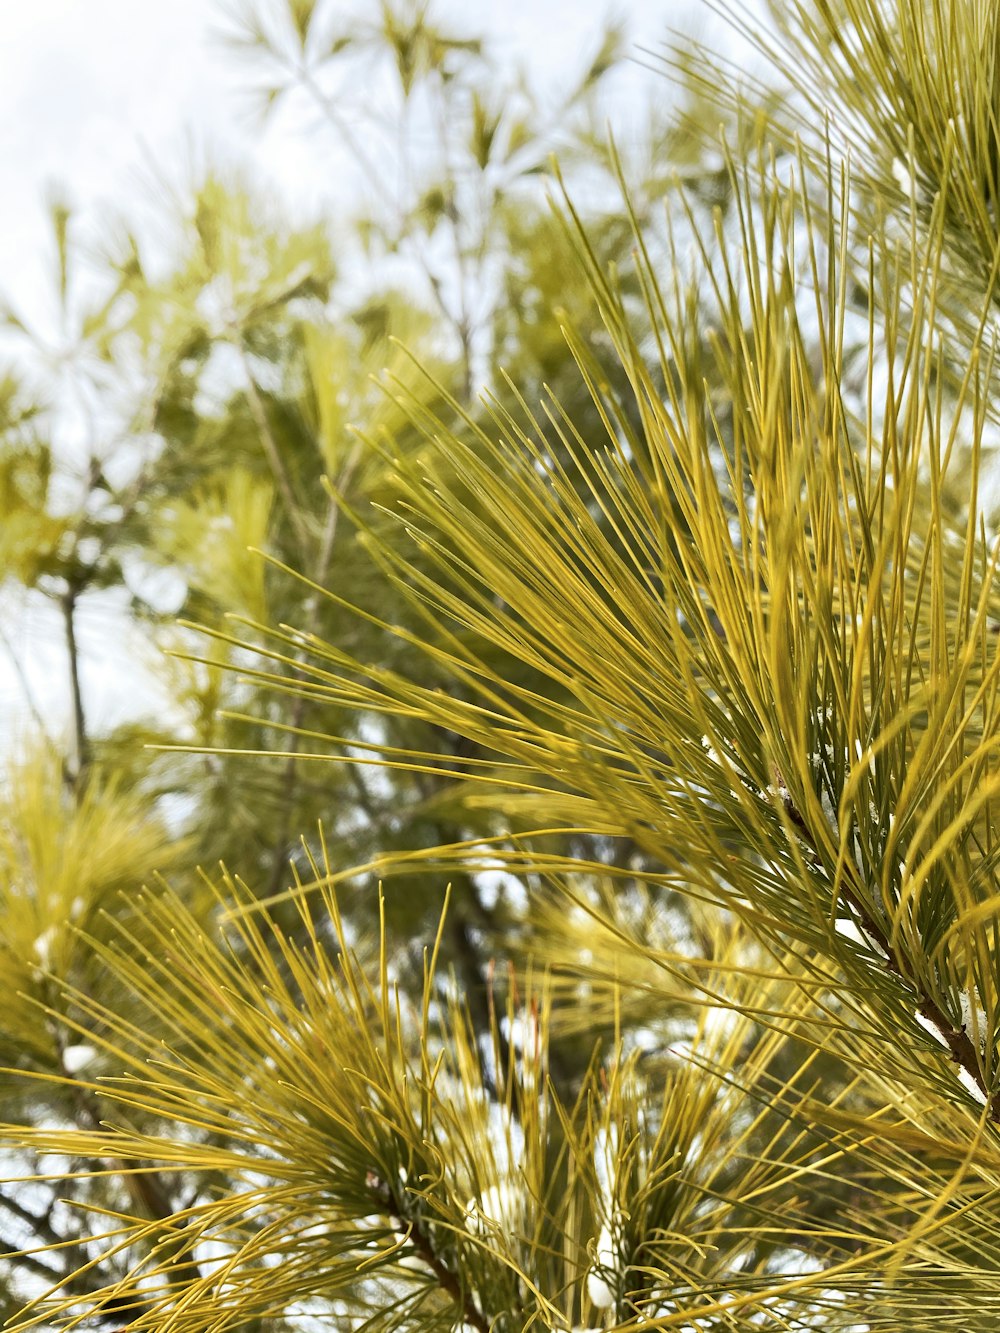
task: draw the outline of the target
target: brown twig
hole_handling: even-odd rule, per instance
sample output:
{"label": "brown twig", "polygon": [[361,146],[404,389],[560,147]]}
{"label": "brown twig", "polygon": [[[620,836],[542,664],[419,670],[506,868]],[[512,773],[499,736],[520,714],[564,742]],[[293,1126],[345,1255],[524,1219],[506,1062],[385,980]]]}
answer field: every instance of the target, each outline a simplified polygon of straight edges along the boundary
{"label": "brown twig", "polygon": [[490,1322],[476,1305],[472,1295],[452,1269],[447,1266],[436,1252],[427,1231],[419,1219],[408,1217],[404,1207],[394,1197],[389,1185],[374,1171],[369,1170],[366,1183],[375,1198],[397,1228],[404,1232],[419,1257],[433,1274],[441,1289],[452,1301],[465,1324],[483,1333],[489,1333]]}

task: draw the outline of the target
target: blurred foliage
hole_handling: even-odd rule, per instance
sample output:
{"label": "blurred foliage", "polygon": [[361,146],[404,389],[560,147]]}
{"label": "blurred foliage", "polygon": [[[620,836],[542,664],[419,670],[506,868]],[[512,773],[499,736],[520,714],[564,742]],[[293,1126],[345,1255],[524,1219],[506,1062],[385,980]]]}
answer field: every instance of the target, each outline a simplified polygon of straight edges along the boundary
{"label": "blurred foliage", "polygon": [[[3,311],[23,359],[0,383],[3,596],[53,616],[63,643],[70,724],[61,736],[14,636],[3,636],[35,733],[5,764],[0,801],[1,1132],[9,1165],[0,1193],[0,1297],[11,1326],[159,1330],[661,1328],[991,1329],[996,1325],[1000,1091],[995,871],[997,604],[988,479],[996,267],[995,14],[984,3],[857,0],[729,15],[766,64],[733,71],[696,44],[681,45],[641,135],[609,147],[601,117],[628,40],[610,25],[573,79],[556,90],[496,62],[483,35],[411,0],[342,7],[301,0],[235,5],[224,35],[262,118],[295,101],[318,111],[316,170],[346,170],[336,217],[294,222],[236,171],[208,170],[170,212],[168,251],[110,225],[96,273],[65,201],[50,207],[58,351],[16,310]],[[135,705],[101,728],[87,694],[87,615],[114,604],[130,634],[115,659]]]}

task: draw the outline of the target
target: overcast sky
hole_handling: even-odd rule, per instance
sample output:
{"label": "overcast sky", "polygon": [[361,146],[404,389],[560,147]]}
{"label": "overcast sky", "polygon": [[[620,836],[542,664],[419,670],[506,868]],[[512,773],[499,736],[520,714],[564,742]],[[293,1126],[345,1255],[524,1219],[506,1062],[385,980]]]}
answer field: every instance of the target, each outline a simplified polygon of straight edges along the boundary
{"label": "overcast sky", "polygon": [[[309,203],[323,186],[316,178],[315,146],[280,118],[263,134],[251,125],[238,91],[248,77],[216,39],[235,0],[0,0],[0,266],[0,293],[33,307],[43,299],[47,244],[44,201],[55,187],[84,213],[133,200],[159,174],[179,183],[192,156],[207,149],[249,163],[285,197]],[[475,0],[465,5],[439,0],[436,10],[463,16],[470,30],[491,29],[500,58],[528,58],[539,73],[566,76],[594,49],[607,15],[625,12],[636,44],[662,43],[669,27],[694,6],[674,0],[633,0],[616,8],[602,0]],[[619,89],[648,77],[638,66],[619,78]],[[367,0],[354,0],[351,7],[363,9]]]}
{"label": "overcast sky", "polygon": [[[129,216],[163,184],[181,186],[194,178],[193,164],[207,160],[241,163],[291,207],[311,211],[330,197],[332,171],[317,171],[316,143],[285,115],[264,131],[248,117],[240,91],[249,78],[217,40],[233,0],[0,0],[0,295],[43,332],[51,330],[52,248],[45,201],[58,191],[85,221],[124,211]],[[438,1],[433,12],[455,17],[460,26],[493,33],[499,60],[527,60],[542,78],[568,79],[596,49],[606,18],[625,13],[636,47],[662,45],[671,26],[690,25],[698,0],[631,0],[616,7],[601,0]],[[14,596],[10,587],[0,599],[0,729],[8,734],[14,717],[22,712],[24,692],[3,648],[3,639],[17,641],[38,701],[46,712],[68,712],[60,624],[50,607]],[[121,682],[121,648],[128,624],[113,606],[92,598],[80,625],[88,706],[98,727],[116,721],[129,697]],[[622,110],[654,76],[636,64],[617,76],[616,99]],[[374,9],[375,0],[336,0],[341,9]],[[0,361],[9,353],[5,342],[0,345]]]}

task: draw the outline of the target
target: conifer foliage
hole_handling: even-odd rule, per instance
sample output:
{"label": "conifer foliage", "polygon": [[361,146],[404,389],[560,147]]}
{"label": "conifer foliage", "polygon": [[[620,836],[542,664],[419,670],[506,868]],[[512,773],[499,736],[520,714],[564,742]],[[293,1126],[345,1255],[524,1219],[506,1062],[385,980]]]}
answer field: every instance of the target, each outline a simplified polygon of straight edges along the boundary
{"label": "conifer foliage", "polygon": [[[601,149],[588,120],[621,41],[613,32],[548,120],[522,85],[490,98],[480,41],[433,25],[426,9],[383,5],[370,26],[327,27],[312,2],[245,10],[233,42],[262,74],[265,105],[310,95],[366,173],[370,139],[354,138],[337,73],[346,60],[393,70],[403,133],[442,126],[432,185],[378,199],[356,233],[400,278],[349,294],[323,228],[295,233],[216,178],[203,185],[175,271],[154,279],[129,240],[105,305],[81,326],[112,372],[126,356],[141,362],[140,411],[123,425],[124,483],[92,463],[83,507],[69,515],[49,499],[50,455],[15,385],[6,396],[2,482],[14,517],[4,573],[58,604],[72,661],[79,600],[154,565],[184,572],[182,624],[137,605],[152,638],[169,640],[176,721],[88,733],[75,669],[73,742],[63,757],[44,737],[9,776],[0,826],[0,964],[11,1001],[3,1018],[4,1268],[9,1326],[177,1331],[331,1328],[403,1330],[994,1330],[1000,1310],[1000,942],[997,927],[999,541],[993,531],[1000,98],[996,8],[982,0],[845,0],[727,15],[766,60],[759,83],[739,89],[706,51],[669,55],[673,118],[650,133],[657,169]],[[563,147],[562,189],[551,212],[534,186],[549,147]],[[618,191],[613,209],[582,211],[574,187],[595,174]]]}

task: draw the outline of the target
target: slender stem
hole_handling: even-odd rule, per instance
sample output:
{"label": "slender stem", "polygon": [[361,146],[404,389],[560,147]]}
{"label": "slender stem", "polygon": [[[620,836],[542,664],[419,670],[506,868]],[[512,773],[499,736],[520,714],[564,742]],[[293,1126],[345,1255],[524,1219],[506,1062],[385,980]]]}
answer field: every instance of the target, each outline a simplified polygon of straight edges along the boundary
{"label": "slender stem", "polygon": [[245,379],[245,396],[271,471],[280,492],[298,541],[304,548],[308,539],[308,530],[295,497],[290,478],[283,462],[280,450],[270,425],[265,407],[241,334],[237,331],[231,340],[240,360]]}
{"label": "slender stem", "polygon": [[69,666],[73,720],[73,753],[71,767],[71,778],[77,783],[85,770],[88,762],[88,741],[80,672],[79,646],[77,640],[75,616],[79,589],[72,584],[61,599]]}

